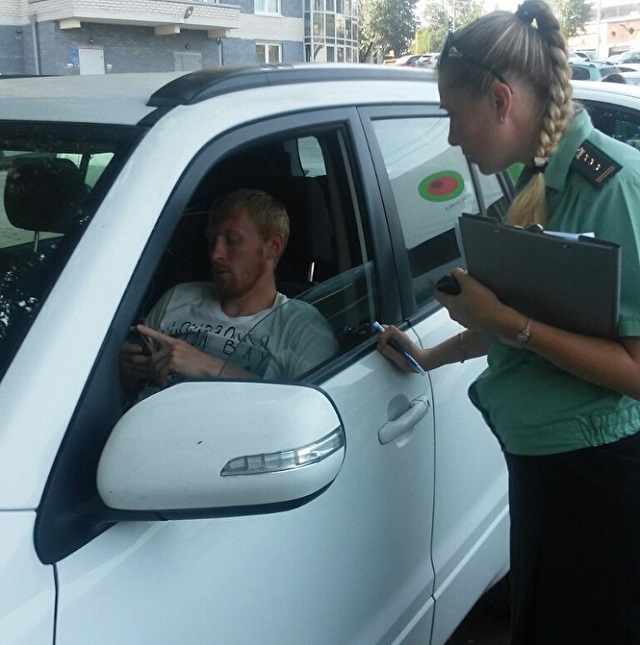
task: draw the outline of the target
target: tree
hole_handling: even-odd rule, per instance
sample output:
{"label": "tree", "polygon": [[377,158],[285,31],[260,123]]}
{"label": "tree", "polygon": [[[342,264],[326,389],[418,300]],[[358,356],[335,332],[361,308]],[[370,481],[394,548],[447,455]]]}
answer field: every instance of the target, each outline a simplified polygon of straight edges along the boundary
{"label": "tree", "polygon": [[593,13],[593,5],[583,0],[556,0],[556,5],[562,32],[566,40],[585,32],[585,24],[590,21]]}
{"label": "tree", "polygon": [[407,51],[413,39],[417,23],[414,11],[416,0],[360,0],[359,7],[359,52],[361,61],[367,60],[372,56],[379,54],[386,57],[392,52],[396,57]]}
{"label": "tree", "polygon": [[430,35],[431,51],[441,51],[445,39],[448,29],[456,30],[484,14],[484,0],[432,0],[426,4],[422,17],[426,28]]}

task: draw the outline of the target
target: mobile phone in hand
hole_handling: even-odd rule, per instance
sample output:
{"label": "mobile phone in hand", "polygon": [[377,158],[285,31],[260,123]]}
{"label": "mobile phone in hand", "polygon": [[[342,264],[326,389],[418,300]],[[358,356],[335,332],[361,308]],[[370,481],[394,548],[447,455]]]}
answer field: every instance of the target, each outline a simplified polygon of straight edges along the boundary
{"label": "mobile phone in hand", "polygon": [[128,343],[135,344],[139,345],[142,350],[142,354],[146,356],[151,356],[153,349],[153,344],[151,339],[144,335],[134,326],[130,327],[130,328],[126,339]]}
{"label": "mobile phone in hand", "polygon": [[[422,375],[426,375],[425,371],[419,364],[394,338],[390,338],[388,342],[392,347],[402,355],[416,373]],[[375,330],[380,333],[384,331],[384,329],[380,323],[375,321],[371,324]]]}

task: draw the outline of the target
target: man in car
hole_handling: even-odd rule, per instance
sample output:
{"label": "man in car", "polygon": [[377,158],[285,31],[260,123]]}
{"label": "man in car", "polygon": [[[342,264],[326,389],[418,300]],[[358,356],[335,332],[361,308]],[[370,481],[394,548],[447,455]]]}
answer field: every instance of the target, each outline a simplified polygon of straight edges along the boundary
{"label": "man in car", "polygon": [[137,325],[136,330],[141,336],[141,343],[126,342],[120,354],[124,389],[131,395],[142,380],[156,385],[144,387],[142,395],[146,396],[176,380],[233,377],[294,379],[332,355],[337,349],[335,338],[326,320],[313,306],[287,297],[276,290],[275,267],[285,248],[289,237],[289,221],[285,208],[272,196],[262,191],[241,189],[219,199],[212,206],[205,235],[208,241],[212,281],[179,284],[165,293],[148,314],[144,325]]}

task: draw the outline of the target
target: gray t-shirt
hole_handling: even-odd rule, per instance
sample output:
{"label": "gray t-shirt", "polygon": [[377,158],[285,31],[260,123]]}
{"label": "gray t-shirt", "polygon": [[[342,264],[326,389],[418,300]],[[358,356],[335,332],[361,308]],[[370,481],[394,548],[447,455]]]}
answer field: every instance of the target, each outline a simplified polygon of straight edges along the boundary
{"label": "gray t-shirt", "polygon": [[261,378],[272,379],[295,379],[336,353],[338,348],[335,338],[327,321],[311,304],[289,299],[279,292],[271,308],[249,316],[229,317],[222,311],[212,282],[196,282],[177,285],[164,294],[148,315],[145,324],[170,336],[181,340],[214,357],[224,360]]}

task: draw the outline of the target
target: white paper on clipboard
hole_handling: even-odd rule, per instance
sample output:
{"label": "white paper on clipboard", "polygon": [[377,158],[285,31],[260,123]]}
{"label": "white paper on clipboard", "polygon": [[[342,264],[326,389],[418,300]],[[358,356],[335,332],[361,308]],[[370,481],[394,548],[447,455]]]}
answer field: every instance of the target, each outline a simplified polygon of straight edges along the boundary
{"label": "white paper on clipboard", "polygon": [[498,223],[488,218],[475,215],[462,215],[456,224],[456,235],[464,265],[469,274],[487,286],[506,304],[534,319],[569,331],[595,336],[616,338],[620,288],[620,248],[617,244],[580,234],[573,239],[563,235],[531,231]]}

